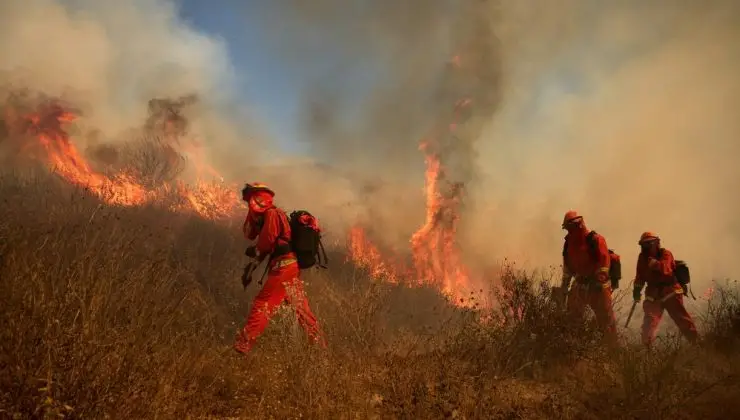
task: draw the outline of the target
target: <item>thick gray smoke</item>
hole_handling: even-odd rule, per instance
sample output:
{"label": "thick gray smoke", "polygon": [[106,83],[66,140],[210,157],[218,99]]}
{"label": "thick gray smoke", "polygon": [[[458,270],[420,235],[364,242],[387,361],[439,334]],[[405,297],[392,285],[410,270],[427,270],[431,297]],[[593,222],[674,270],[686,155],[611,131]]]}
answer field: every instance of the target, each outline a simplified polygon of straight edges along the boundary
{"label": "thick gray smoke", "polygon": [[[470,178],[474,152],[473,143],[480,133],[479,120],[489,120],[495,111],[499,98],[499,57],[491,22],[480,3],[439,0],[399,2],[395,1],[351,2],[325,0],[306,4],[296,1],[273,2],[271,12],[291,34],[287,42],[284,34],[271,37],[289,62],[306,68],[305,85],[302,93],[302,113],[306,139],[319,153],[347,166],[386,173],[395,177],[408,176],[410,165],[417,169],[422,161],[418,148],[420,140],[430,137],[444,138],[439,151],[455,166],[456,178]],[[448,137],[448,125],[456,119],[468,118],[467,126],[457,132],[455,140]],[[464,99],[472,100],[469,106],[455,104]]]}
{"label": "thick gray smoke", "polygon": [[[559,227],[564,212],[573,207],[623,255],[626,281],[632,277],[640,232],[656,230],[676,255],[688,261],[699,289],[712,277],[738,275],[736,256],[740,251],[740,202],[735,197],[740,175],[736,161],[740,148],[740,3],[729,0],[630,0],[621,2],[512,0],[486,1],[439,0],[399,1],[275,0],[264,5],[264,41],[300,82],[300,115],[305,140],[320,158],[343,171],[292,162],[263,173],[279,190],[279,201],[314,210],[326,220],[340,219],[344,229],[355,219],[369,218],[391,243],[402,245],[422,221],[423,154],[417,150],[420,139],[430,139],[447,168],[450,183],[463,182],[472,202],[465,210],[461,235],[467,254],[488,264],[506,256],[538,266],[558,262],[563,233]],[[241,177],[253,178],[245,163],[257,153],[233,154],[232,145],[251,138],[219,109],[233,78],[223,45],[181,24],[169,2],[79,0],[73,1],[30,0],[0,3],[0,76],[3,81],[28,85],[56,96],[73,97],[83,108],[88,122],[110,135],[146,120],[148,99],[197,95],[203,113],[193,126],[211,146],[229,150],[239,164],[217,166],[222,171],[239,168]],[[451,135],[447,125],[457,117],[462,122]],[[470,106],[455,107],[459,99],[471,99]],[[370,179],[361,189],[352,179]]]}
{"label": "thick gray smoke", "polygon": [[[301,97],[302,132],[313,151],[337,166],[357,172],[377,181],[368,198],[372,223],[384,227],[384,238],[405,241],[423,220],[422,196],[424,155],[418,149],[422,140],[429,144],[428,150],[440,159],[445,170],[445,183],[468,183],[475,177],[476,145],[485,124],[492,119],[499,104],[501,79],[500,54],[488,5],[484,2],[433,0],[399,2],[387,0],[355,2],[324,0],[308,3],[288,0],[272,2],[268,8],[273,18],[267,26],[275,29],[267,39],[289,67],[298,68],[304,82]],[[406,192],[403,212],[394,206],[398,199],[391,198],[400,191]],[[419,193],[408,194],[413,185]]]}
{"label": "thick gray smoke", "polygon": [[[80,109],[84,116],[80,121],[80,132],[96,132],[98,141],[115,142],[132,127],[140,127],[147,119],[147,102],[153,98],[177,98],[195,94],[201,101],[198,113],[191,120],[191,133],[207,147],[203,151],[228,175],[237,173],[237,164],[256,156],[259,149],[254,149],[256,128],[254,124],[238,122],[245,119],[234,107],[229,92],[234,87],[234,77],[225,47],[220,40],[197,31],[180,20],[173,2],[168,0],[140,0],[124,1],[102,0],[26,0],[0,2],[0,85],[5,89],[27,88],[54,98],[63,98]],[[85,149],[86,136],[76,136],[78,148]]]}
{"label": "thick gray smoke", "polygon": [[503,1],[499,31],[507,77],[502,110],[481,139],[475,212],[466,216],[472,226],[465,242],[482,258],[507,256],[536,265],[557,264],[564,233],[559,228],[564,212],[572,207],[584,213],[588,226],[606,235],[610,245],[623,255],[625,283],[632,279],[638,250],[636,242],[643,230],[655,231],[663,237],[663,244],[691,265],[696,288],[705,289],[710,278],[740,275],[736,257],[740,249],[740,203],[735,192],[740,181],[740,171],[736,161],[740,153],[740,33],[740,3],[728,0],[712,0],[703,2],[659,0],[616,2],[569,1],[542,7],[542,1]]}
{"label": "thick gray smoke", "polygon": [[[503,256],[536,266],[558,263],[563,233],[559,228],[564,212],[572,207],[584,213],[589,226],[605,234],[611,245],[623,255],[626,282],[632,278],[637,251],[636,240],[644,230],[655,230],[664,237],[664,244],[691,264],[698,288],[708,285],[708,278],[738,275],[735,257],[740,250],[739,209],[734,191],[740,180],[735,160],[740,152],[740,77],[740,5],[732,0],[687,1],[660,0],[611,2],[584,0],[545,2],[531,0],[390,2],[342,2],[328,0],[306,3],[285,0],[272,2],[275,50],[304,75],[303,104],[307,141],[319,152],[360,172],[401,184],[421,186],[421,157],[416,149],[418,140],[442,123],[439,113],[450,112],[450,99],[440,92],[453,80],[444,76],[443,65],[467,39],[477,41],[469,57],[489,57],[475,77],[463,77],[468,88],[495,86],[484,94],[491,107],[472,108],[486,125],[482,133],[475,123],[468,134],[452,146],[458,155],[447,155],[456,176],[473,181],[467,186],[474,205],[464,212],[466,252],[487,264]],[[416,228],[420,216],[408,194],[402,203],[377,200],[401,221],[382,225],[392,231]]]}

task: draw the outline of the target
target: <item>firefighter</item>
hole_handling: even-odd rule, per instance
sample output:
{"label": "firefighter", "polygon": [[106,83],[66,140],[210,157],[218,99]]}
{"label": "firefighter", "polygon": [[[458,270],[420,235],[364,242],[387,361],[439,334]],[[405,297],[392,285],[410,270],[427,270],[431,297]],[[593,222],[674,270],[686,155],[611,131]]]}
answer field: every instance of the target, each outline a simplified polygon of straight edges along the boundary
{"label": "firefighter", "polygon": [[645,299],[643,303],[644,317],[642,327],[642,341],[645,346],[651,347],[656,335],[664,310],[669,314],[681,332],[690,341],[695,343],[698,339],[698,334],[694,321],[684,306],[683,297],[687,292],[677,279],[675,275],[676,264],[673,254],[667,249],[661,248],[660,239],[657,234],[650,232],[644,232],[641,236],[638,243],[641,248],[637,263],[633,294],[634,302],[640,302],[643,288],[646,284]]}
{"label": "firefighter", "polygon": [[284,302],[291,303],[296,311],[299,323],[312,341],[325,346],[325,342],[317,321],[311,310],[304,292],[296,256],[290,246],[291,231],[287,215],[273,204],[274,192],[266,185],[259,183],[247,184],[242,191],[242,199],[248,203],[249,211],[243,227],[243,232],[248,240],[256,240],[255,244],[247,248],[245,254],[259,263],[268,258],[267,279],[262,289],[255,298],[244,327],[234,345],[236,351],[245,354],[249,352],[258,338],[267,326],[276,309]]}
{"label": "firefighter", "polygon": [[[616,322],[612,306],[612,288],[609,276],[610,260],[610,254],[604,237],[587,229],[584,219],[578,212],[571,210],[566,213],[563,220],[562,227],[567,233],[563,250],[563,271],[560,289],[561,293],[567,296],[567,311],[573,318],[582,319],[587,306],[593,310],[598,325],[608,343],[616,344]],[[576,278],[574,284],[570,288],[572,278]]]}

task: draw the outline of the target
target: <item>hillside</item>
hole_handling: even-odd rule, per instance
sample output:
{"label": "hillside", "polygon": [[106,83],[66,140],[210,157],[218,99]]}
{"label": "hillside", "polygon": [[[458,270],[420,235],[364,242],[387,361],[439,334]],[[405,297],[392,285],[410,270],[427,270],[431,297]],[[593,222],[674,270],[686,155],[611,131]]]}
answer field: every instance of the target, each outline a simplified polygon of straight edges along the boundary
{"label": "hillside", "polygon": [[592,343],[590,331],[567,335],[561,327],[563,319],[534,281],[513,271],[503,278],[507,291],[514,291],[522,317],[512,317],[503,309],[485,323],[472,312],[452,307],[434,290],[376,283],[340,259],[341,250],[335,250],[331,272],[306,274],[308,295],[328,336],[329,347],[325,352],[308,346],[288,311],[274,321],[252,356],[245,360],[230,348],[257,287],[242,291],[238,281],[244,247],[237,226],[170,212],[154,206],[130,207],[102,206],[96,198],[44,173],[25,178],[10,174],[0,178],[0,194],[3,204],[0,216],[2,317],[5,321],[0,340],[0,411],[7,418],[39,418],[57,415],[73,418],[224,418],[524,418],[533,419],[646,418],[728,418],[740,412],[739,303],[737,289],[719,290],[701,332],[710,334],[700,349],[669,339],[651,354],[632,344],[609,355]]}

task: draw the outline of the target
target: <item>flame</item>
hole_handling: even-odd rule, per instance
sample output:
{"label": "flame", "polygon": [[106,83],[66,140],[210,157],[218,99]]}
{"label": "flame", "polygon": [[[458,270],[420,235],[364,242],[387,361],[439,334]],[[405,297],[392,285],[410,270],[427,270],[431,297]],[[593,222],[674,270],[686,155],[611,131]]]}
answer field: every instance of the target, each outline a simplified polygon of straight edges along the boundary
{"label": "flame", "polygon": [[[411,236],[410,242],[416,277],[423,279],[427,279],[440,287],[443,293],[452,297],[456,300],[462,297],[459,292],[470,285],[470,280],[466,267],[462,264],[460,255],[455,243],[456,228],[459,217],[456,211],[459,203],[459,197],[454,193],[445,198],[440,192],[439,180],[442,176],[441,163],[436,156],[428,154],[426,158],[426,213],[425,224]],[[421,149],[426,150],[427,144],[422,142]]]}
{"label": "flame", "polygon": [[[73,144],[66,129],[67,125],[76,121],[80,116],[53,103],[42,103],[35,111],[14,119],[18,113],[12,109],[5,109],[6,122],[18,124],[22,128],[14,131],[31,135],[43,149],[42,157],[37,157],[58,175],[70,183],[84,188],[106,203],[112,205],[137,206],[149,203],[166,203],[165,197],[176,196],[175,204],[166,205],[172,210],[195,214],[208,219],[225,219],[235,216],[241,205],[235,185],[226,185],[218,173],[209,166],[197,164],[197,168],[205,167],[222,182],[208,182],[200,178],[193,186],[180,182],[154,187],[146,187],[131,175],[124,172],[108,175],[95,171]],[[177,153],[173,145],[180,145],[179,138],[174,133],[165,131],[166,140],[173,149],[173,155]]]}
{"label": "flame", "polygon": [[[426,156],[426,180],[425,185],[426,205],[425,222],[410,238],[411,261],[409,265],[398,261],[393,262],[386,256],[369,240],[363,227],[355,226],[349,233],[349,259],[360,268],[366,269],[371,277],[392,283],[397,283],[403,280],[405,284],[414,286],[427,284],[434,286],[458,306],[470,306],[474,305],[470,297],[474,284],[478,283],[477,279],[472,279],[468,269],[463,262],[461,254],[456,242],[456,229],[459,218],[457,211],[460,201],[460,185],[454,184],[443,194],[440,182],[444,175],[439,158],[429,152]],[[423,142],[420,149],[427,150],[427,143]]]}
{"label": "flame", "polygon": [[78,117],[72,113],[65,111],[57,106],[51,106],[43,113],[35,113],[26,116],[29,131],[36,134],[38,140],[47,153],[48,163],[56,172],[72,183],[84,186],[88,188],[105,201],[112,204],[135,205],[144,203],[147,198],[147,191],[124,174],[119,175],[112,179],[93,171],[71,142],[64,128],[64,124],[74,122]]}
{"label": "flame", "polygon": [[377,247],[372,244],[367,238],[365,231],[360,226],[355,226],[350,230],[349,249],[349,259],[355,263],[360,268],[367,269],[371,277],[377,279],[382,279],[391,283],[398,283],[401,274],[398,267],[388,263]]}
{"label": "flame", "polygon": [[[481,279],[473,279],[462,258],[456,239],[461,194],[463,190],[463,184],[447,182],[443,166],[439,157],[433,150],[433,141],[421,141],[419,148],[425,155],[425,194],[426,202],[425,223],[410,237],[411,267],[401,263],[391,263],[367,237],[362,227],[356,226],[349,234],[350,251],[349,257],[357,266],[366,269],[372,277],[395,283],[403,277],[407,284],[426,284],[434,286],[457,306],[472,306],[477,305],[470,298],[476,284],[481,284]],[[454,103],[451,123],[447,125],[450,134],[456,130],[461,120],[465,120],[464,111],[472,105],[472,100],[468,98],[461,98]],[[454,56],[450,62],[458,69],[461,65],[460,56]]]}

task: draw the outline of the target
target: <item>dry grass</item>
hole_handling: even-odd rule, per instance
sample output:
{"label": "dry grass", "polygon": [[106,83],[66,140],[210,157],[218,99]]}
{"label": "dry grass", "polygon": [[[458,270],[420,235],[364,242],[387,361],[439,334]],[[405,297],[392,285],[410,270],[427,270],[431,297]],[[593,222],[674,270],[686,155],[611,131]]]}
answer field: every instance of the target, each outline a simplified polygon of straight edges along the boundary
{"label": "dry grass", "polygon": [[694,348],[668,338],[654,353],[632,344],[611,353],[600,347],[597,333],[584,326],[567,327],[562,311],[550,302],[548,289],[537,279],[511,270],[503,275],[501,301],[514,304],[501,306],[483,321],[475,313],[451,307],[433,291],[373,283],[335,256],[331,273],[307,273],[309,298],[328,335],[329,348],[325,351],[309,346],[288,311],[276,318],[249,359],[238,357],[230,347],[256,290],[242,291],[238,281],[244,247],[237,226],[221,226],[158,209],[101,207],[95,199],[52,178],[7,176],[0,179],[0,287],[3,325],[0,338],[0,417],[141,418],[420,418],[594,419],[613,418],[731,418],[740,412],[739,302],[735,289],[724,288],[708,313],[704,327],[708,345]]}

